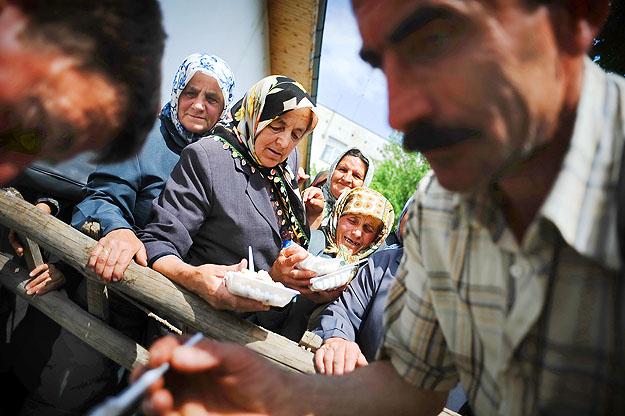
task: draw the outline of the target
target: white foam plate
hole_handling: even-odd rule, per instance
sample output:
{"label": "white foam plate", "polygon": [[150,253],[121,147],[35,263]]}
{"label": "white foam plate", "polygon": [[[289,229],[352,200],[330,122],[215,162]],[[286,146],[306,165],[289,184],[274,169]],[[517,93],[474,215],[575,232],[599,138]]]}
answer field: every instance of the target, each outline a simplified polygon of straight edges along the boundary
{"label": "white foam plate", "polygon": [[296,268],[310,270],[315,272],[319,275],[326,274],[332,272],[345,265],[345,264],[341,259],[337,258],[326,258],[319,256],[310,255],[296,265]]}
{"label": "white foam plate", "polygon": [[261,302],[266,305],[280,307],[287,305],[295,295],[300,294],[296,290],[244,275],[240,272],[227,272],[225,278],[226,286],[229,292],[235,295],[256,300]]}
{"label": "white foam plate", "polygon": [[310,280],[310,286],[311,290],[315,291],[332,290],[343,286],[349,281],[350,275],[352,269],[348,269],[343,272],[327,276],[323,276],[312,278]]}

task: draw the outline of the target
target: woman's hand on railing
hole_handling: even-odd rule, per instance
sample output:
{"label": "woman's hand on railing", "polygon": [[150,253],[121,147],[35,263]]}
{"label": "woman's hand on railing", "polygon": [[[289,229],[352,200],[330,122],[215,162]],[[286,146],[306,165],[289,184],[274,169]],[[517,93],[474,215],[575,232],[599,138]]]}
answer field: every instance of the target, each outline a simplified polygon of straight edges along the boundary
{"label": "woman's hand on railing", "polygon": [[140,265],[147,266],[147,256],[145,247],[132,230],[128,229],[117,229],[110,232],[105,236],[99,240],[91,254],[88,265],[92,269],[99,279],[106,283],[115,282],[120,281],[133,258],[136,258],[136,262]]}
{"label": "woman's hand on railing", "polygon": [[58,289],[64,285],[66,280],[64,275],[52,264],[45,263],[38,266],[29,273],[29,276],[33,278],[25,287],[27,295],[43,295],[53,290]]}
{"label": "woman's hand on railing", "polygon": [[[9,242],[17,256],[21,257],[24,253],[24,248],[15,231],[11,229],[9,231],[8,238]],[[49,214],[51,213],[51,208],[47,203],[41,202],[37,204],[36,203],[35,207]]]}
{"label": "woman's hand on railing", "polygon": [[353,371],[357,367],[369,365],[361,351],[357,343],[337,337],[333,337],[326,340],[323,344],[315,353],[315,365],[319,373],[329,375],[342,375]]}

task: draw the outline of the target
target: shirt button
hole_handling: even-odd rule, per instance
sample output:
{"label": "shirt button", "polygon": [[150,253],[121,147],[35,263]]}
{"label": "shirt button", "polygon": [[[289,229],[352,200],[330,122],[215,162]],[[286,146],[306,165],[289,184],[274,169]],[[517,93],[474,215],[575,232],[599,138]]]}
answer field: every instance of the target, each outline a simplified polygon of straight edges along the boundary
{"label": "shirt button", "polygon": [[510,274],[515,278],[521,278],[524,273],[524,268],[518,263],[516,263],[509,267]]}

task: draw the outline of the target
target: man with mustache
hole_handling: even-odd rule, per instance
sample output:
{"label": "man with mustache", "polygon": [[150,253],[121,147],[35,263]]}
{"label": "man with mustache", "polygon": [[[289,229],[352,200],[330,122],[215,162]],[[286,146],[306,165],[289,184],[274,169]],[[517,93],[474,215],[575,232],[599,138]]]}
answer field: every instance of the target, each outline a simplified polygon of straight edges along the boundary
{"label": "man with mustache", "polygon": [[86,150],[98,150],[100,161],[111,162],[122,160],[134,154],[141,146],[156,117],[159,105],[160,65],[165,39],[158,2],[154,0],[131,2],[116,0],[100,2],[28,0],[0,0],[0,185],[7,183],[35,159],[64,160]]}
{"label": "man with mustache", "polygon": [[342,377],[304,376],[282,372],[240,347],[205,340],[194,347],[180,347],[180,339],[165,338],[152,348],[151,367],[169,361],[176,371],[154,386],[143,407],[150,415],[174,408],[182,414],[196,412],[280,415],[411,414],[438,415],[450,390],[459,380],[476,415],[586,414],[625,414],[625,294],[616,235],[616,190],[625,133],[625,81],[598,68],[585,56],[609,11],[608,1],[510,0],[352,0],[363,41],[362,58],[385,72],[388,84],[390,125],[405,132],[404,147],[423,152],[434,171],[420,182],[404,235],[404,255],[386,304],[384,335],[378,361]]}

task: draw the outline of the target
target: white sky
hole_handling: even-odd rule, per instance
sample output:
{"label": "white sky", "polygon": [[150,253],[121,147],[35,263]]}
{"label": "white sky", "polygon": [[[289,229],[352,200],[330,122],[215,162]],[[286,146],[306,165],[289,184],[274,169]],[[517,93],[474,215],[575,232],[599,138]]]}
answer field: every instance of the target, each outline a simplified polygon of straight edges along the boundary
{"label": "white sky", "polygon": [[[241,98],[244,92],[269,71],[268,61],[259,56],[263,47],[268,41],[268,34],[258,23],[264,16],[263,0],[160,0],[164,16],[165,29],[168,35],[162,69],[163,73],[161,100],[163,104],[169,101],[174,74],[182,60],[191,53],[206,52],[218,55],[230,64],[236,78],[235,101]],[[387,121],[387,101],[386,82],[381,70],[374,70],[361,60],[358,54],[361,44],[356,22],[351,10],[349,0],[328,0],[321,55],[318,94],[318,102],[387,139],[391,131]],[[245,45],[243,50],[237,50],[231,45]],[[244,9],[246,13],[236,12]]]}
{"label": "white sky", "polygon": [[318,101],[322,104],[385,138],[389,137],[391,129],[388,123],[388,114],[386,80],[381,70],[372,68],[359,57],[361,42],[356,20],[353,15],[349,0],[328,0],[321,55],[318,94]]}

